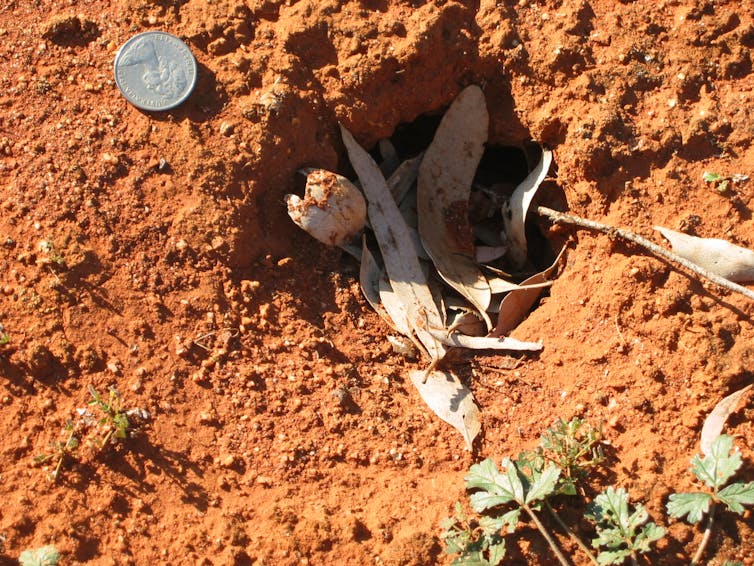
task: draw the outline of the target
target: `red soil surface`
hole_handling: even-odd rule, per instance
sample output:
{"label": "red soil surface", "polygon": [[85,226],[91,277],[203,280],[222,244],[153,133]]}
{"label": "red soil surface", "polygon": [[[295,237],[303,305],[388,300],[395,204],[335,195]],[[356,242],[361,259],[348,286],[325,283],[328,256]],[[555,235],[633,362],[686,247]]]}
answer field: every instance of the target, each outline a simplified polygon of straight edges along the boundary
{"label": "red soil surface", "polygon": [[[343,122],[366,148],[424,114],[442,111],[466,84],[480,84],[488,100],[492,143],[517,147],[534,139],[554,149],[558,182],[573,213],[633,230],[661,242],[655,224],[754,247],[754,181],[733,183],[724,195],[702,180],[703,171],[754,176],[754,77],[751,58],[754,36],[751,3],[734,1],[579,1],[267,0],[89,1],[10,0],[0,8],[0,317],[10,342],[0,348],[0,425],[5,432],[0,467],[0,526],[8,562],[33,545],[56,544],[64,564],[442,564],[439,523],[465,495],[462,476],[472,463],[529,449],[554,419],[578,416],[604,425],[612,456],[604,484],[626,487],[670,533],[645,564],[687,564],[702,531],[668,519],[663,507],[670,492],[693,487],[688,469],[704,417],[723,396],[752,381],[754,373],[754,305],[744,297],[718,290],[623,242],[568,228],[551,228],[551,234],[570,238],[566,266],[547,296],[514,333],[519,339],[544,341],[541,356],[466,355],[456,368],[483,409],[483,433],[472,454],[464,450],[462,438],[428,411],[406,375],[417,364],[394,353],[385,337],[388,330],[359,293],[357,265],[338,251],[325,248],[295,227],[286,216],[283,195],[297,189],[296,172],[302,165],[344,170],[347,163],[336,125]],[[196,91],[184,105],[167,113],[147,114],[126,103],[113,83],[112,62],[117,48],[135,32],[162,28],[186,40],[200,65]],[[101,452],[83,443],[53,483],[35,458],[66,437],[64,427],[90,399],[89,385],[104,393],[117,386],[125,406],[150,412],[135,436]],[[735,559],[754,565],[751,515],[720,520],[705,558],[712,565]],[[745,460],[742,479],[754,480],[754,407],[749,399],[728,423]],[[535,532],[527,526],[513,543],[519,563],[548,564],[555,561]],[[563,536],[559,540],[577,564],[586,561]]]}

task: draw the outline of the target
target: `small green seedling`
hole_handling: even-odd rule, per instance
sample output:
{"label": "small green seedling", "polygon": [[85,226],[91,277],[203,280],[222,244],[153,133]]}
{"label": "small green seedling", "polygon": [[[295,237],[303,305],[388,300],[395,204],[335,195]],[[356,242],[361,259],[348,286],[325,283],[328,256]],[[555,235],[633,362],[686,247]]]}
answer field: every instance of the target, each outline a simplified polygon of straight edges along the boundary
{"label": "small green seedling", "polygon": [[711,185],[718,193],[723,194],[728,193],[729,187],[730,179],[727,178],[717,173],[705,171],[702,177],[703,181]]}
{"label": "small green seedling", "polygon": [[19,557],[19,563],[23,566],[57,566],[59,559],[59,554],[55,546],[51,545],[40,547],[38,548],[24,550]]}
{"label": "small green seedling", "polygon": [[5,328],[1,323],[0,326],[0,347],[9,343],[10,339],[9,335],[5,332]]}
{"label": "small green seedling", "polygon": [[110,442],[115,442],[119,440],[125,440],[128,436],[128,432],[130,424],[127,416],[122,406],[122,401],[119,393],[115,388],[111,388],[108,400],[106,402],[90,384],[89,389],[92,399],[88,404],[96,407],[104,414],[99,422],[105,431],[105,436],[98,440],[94,443],[101,449]]}
{"label": "small green seedling", "polygon": [[665,529],[648,520],[649,514],[640,503],[631,512],[628,493],[624,488],[615,489],[611,486],[597,496],[591,505],[587,516],[596,523],[597,537],[591,541],[594,549],[606,548],[597,555],[598,564],[623,564],[628,557],[634,565],[638,564],[637,554],[648,552],[652,543],[665,536]]}
{"label": "small green seedling", "polygon": [[586,478],[591,470],[601,464],[606,459],[602,448],[603,436],[601,428],[594,427],[582,419],[575,418],[567,422],[560,419],[551,427],[546,430],[541,437],[538,451],[544,459],[553,463],[563,471],[560,480],[559,493],[570,495],[575,495],[577,482]]}
{"label": "small green seedling", "polygon": [[51,454],[43,454],[34,458],[35,462],[40,464],[52,461],[55,462],[55,468],[50,474],[50,479],[54,481],[58,478],[64,462],[75,457],[75,453],[79,445],[79,441],[75,434],[74,426],[73,422],[69,420],[63,429],[69,433],[65,441],[57,441],[51,444]]}
{"label": "small green seedling", "polygon": [[65,267],[66,262],[65,259],[55,246],[53,241],[50,239],[43,241],[40,245],[40,250],[44,252],[48,255],[48,261],[57,264],[58,266]]}
{"label": "small green seedling", "polygon": [[671,494],[667,506],[668,515],[677,518],[686,517],[691,524],[697,523],[708,513],[708,521],[704,536],[691,564],[696,564],[701,558],[711,534],[716,508],[721,505],[726,509],[740,515],[744,512],[744,505],[754,505],[754,482],[743,483],[739,482],[726,485],[743,463],[739,450],[733,450],[733,438],[727,435],[720,435],[711,443],[708,454],[702,458],[697,454],[692,459],[691,471],[697,479],[707,486],[709,491]]}

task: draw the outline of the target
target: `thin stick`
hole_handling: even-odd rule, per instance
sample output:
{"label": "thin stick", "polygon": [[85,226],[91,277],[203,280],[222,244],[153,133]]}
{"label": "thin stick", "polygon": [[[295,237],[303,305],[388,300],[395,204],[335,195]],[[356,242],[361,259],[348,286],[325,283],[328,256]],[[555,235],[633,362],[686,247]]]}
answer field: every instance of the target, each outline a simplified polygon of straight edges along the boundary
{"label": "thin stick", "polygon": [[703,537],[699,547],[691,561],[690,565],[694,566],[698,564],[710,539],[713,527],[716,507],[715,503],[713,502],[710,509],[707,523]]}
{"label": "thin stick", "polygon": [[730,281],[716,274],[709,272],[696,264],[634,233],[623,229],[564,213],[541,206],[537,208],[537,213],[548,218],[556,223],[570,224],[604,233],[611,236],[618,236],[645,248],[654,254],[674,263],[681,265],[685,268],[725,289],[741,294],[754,301],[754,291]]}
{"label": "thin stick", "polygon": [[579,547],[588,557],[593,564],[599,566],[599,563],[588,547],[586,545],[568,526],[560,517],[552,506],[545,499],[544,505],[558,524],[565,532]]}
{"label": "thin stick", "polygon": [[540,521],[538,517],[528,505],[524,504],[521,506],[533,521],[540,532],[546,540],[548,544],[562,566],[572,566],[568,560],[564,555],[548,531]]}

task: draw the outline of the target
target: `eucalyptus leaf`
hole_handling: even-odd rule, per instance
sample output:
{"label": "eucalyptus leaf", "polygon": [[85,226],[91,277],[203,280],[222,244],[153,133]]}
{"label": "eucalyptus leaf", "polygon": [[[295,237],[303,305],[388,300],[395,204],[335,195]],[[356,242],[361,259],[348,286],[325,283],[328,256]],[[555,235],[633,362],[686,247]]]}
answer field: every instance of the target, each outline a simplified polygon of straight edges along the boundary
{"label": "eucalyptus leaf", "polygon": [[675,253],[708,271],[735,282],[749,282],[754,281],[754,251],[733,244],[722,239],[702,238],[689,235],[659,226],[654,227],[670,242]]}
{"label": "eucalyptus leaf", "polygon": [[480,414],[470,390],[462,384],[456,375],[450,372],[434,370],[427,375],[424,371],[410,371],[410,378],[418,390],[421,397],[437,416],[460,432],[465,440],[467,449],[471,452],[474,439],[481,430]]}
{"label": "eucalyptus leaf", "polygon": [[541,294],[543,286],[552,284],[549,280],[555,272],[565,250],[564,246],[554,262],[546,269],[529,277],[506,295],[500,304],[497,323],[490,335],[497,336],[503,336],[519,325],[524,319]]}
{"label": "eucalyptus leaf", "polygon": [[442,278],[468,300],[479,312],[490,330],[492,325],[487,313],[491,298],[489,286],[475,259],[473,235],[468,216],[469,200],[473,178],[483,153],[488,133],[488,116],[484,94],[478,86],[472,85],[463,90],[457,97],[445,114],[421,163],[418,180],[417,203],[419,230],[425,248]]}
{"label": "eucalyptus leaf", "polygon": [[408,323],[426,350],[432,362],[444,358],[447,349],[424,329],[424,322],[435,327],[442,327],[442,318],[433,299],[413,246],[407,245],[411,237],[410,231],[399,211],[380,169],[371,157],[355,140],[351,134],[345,127],[341,126],[342,137],[352,164],[360,180],[368,203],[367,210],[370,222],[379,246],[392,289],[403,303],[408,314]]}
{"label": "eucalyptus leaf", "polygon": [[361,262],[360,269],[360,286],[365,297],[371,306],[379,316],[389,324],[393,329],[398,330],[396,325],[393,319],[383,305],[380,295],[380,282],[383,273],[367,244],[365,236],[362,242]]}
{"label": "eucalyptus leaf", "polygon": [[537,190],[546,177],[552,161],[552,151],[543,148],[541,158],[538,164],[516,189],[510,199],[503,207],[502,215],[507,242],[509,246],[507,257],[515,268],[522,268],[526,262],[528,247],[525,232],[525,222],[529,207]]}
{"label": "eucalyptus leaf", "polygon": [[703,454],[708,455],[713,441],[721,435],[725,424],[730,414],[736,411],[742,397],[752,388],[752,383],[739,390],[727,396],[718,403],[707,417],[703,425],[701,435],[701,450]]}

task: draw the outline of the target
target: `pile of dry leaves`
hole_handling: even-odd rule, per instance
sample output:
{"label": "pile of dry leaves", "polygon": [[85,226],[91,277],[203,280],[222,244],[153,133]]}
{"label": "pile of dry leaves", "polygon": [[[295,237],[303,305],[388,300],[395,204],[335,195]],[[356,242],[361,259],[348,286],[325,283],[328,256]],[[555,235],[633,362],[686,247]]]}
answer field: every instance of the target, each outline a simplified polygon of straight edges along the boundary
{"label": "pile of dry leaves", "polygon": [[[412,356],[418,351],[429,362],[426,370],[411,372],[411,379],[428,405],[441,418],[460,431],[469,449],[480,429],[479,413],[469,389],[450,371],[439,365],[450,348],[538,351],[543,347],[540,342],[522,342],[506,335],[522,320],[555,270],[557,260],[545,270],[533,272],[528,256],[524,220],[535,193],[547,174],[552,160],[551,151],[543,149],[539,163],[511,194],[502,187],[473,184],[488,136],[488,115],[484,95],[479,87],[471,86],[462,91],[445,114],[427,151],[402,162],[388,140],[379,143],[383,162],[379,166],[344,127],[341,132],[352,165],[358,176],[360,188],[341,175],[318,169],[307,169],[306,197],[287,195],[289,214],[297,224],[323,243],[341,246],[361,262],[360,277],[363,293],[375,310],[399,336],[389,336],[396,350]],[[361,235],[361,247],[350,243]]]}

